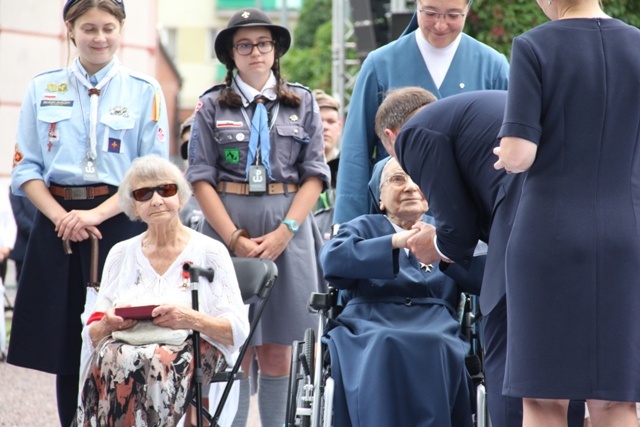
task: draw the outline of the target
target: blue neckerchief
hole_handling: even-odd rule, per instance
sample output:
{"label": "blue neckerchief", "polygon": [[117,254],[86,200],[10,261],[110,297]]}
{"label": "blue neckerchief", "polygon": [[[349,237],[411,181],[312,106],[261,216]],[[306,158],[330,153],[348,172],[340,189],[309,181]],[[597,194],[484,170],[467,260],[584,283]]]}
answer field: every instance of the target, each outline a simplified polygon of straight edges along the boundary
{"label": "blue neckerchief", "polygon": [[260,151],[261,161],[265,168],[269,179],[273,180],[269,161],[270,151],[269,128],[267,111],[262,97],[257,97],[255,101],[256,107],[251,124],[249,144],[249,150],[246,168],[246,179],[249,180],[249,170],[256,158],[257,149],[260,145]]}

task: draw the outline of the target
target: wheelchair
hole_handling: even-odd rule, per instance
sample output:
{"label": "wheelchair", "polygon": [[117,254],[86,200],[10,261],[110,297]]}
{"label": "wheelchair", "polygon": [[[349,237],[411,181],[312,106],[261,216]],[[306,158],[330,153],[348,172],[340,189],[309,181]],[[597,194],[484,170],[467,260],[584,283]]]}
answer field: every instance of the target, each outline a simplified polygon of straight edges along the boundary
{"label": "wheelchair", "polygon": [[[338,290],[330,286],[327,293],[314,293],[309,297],[309,310],[318,314],[317,334],[312,328],[307,330],[302,341],[294,341],[292,347],[291,368],[286,411],[285,427],[332,427],[334,382],[331,376],[331,366],[328,346],[322,342],[326,323],[330,319],[337,317],[341,308],[338,304]],[[465,363],[474,388],[472,395],[473,425],[477,427],[491,427],[486,401],[486,395],[482,365],[482,349],[480,344],[479,323],[477,304],[477,297],[462,293],[458,309],[459,318],[462,332],[470,344],[470,350],[466,357]]]}

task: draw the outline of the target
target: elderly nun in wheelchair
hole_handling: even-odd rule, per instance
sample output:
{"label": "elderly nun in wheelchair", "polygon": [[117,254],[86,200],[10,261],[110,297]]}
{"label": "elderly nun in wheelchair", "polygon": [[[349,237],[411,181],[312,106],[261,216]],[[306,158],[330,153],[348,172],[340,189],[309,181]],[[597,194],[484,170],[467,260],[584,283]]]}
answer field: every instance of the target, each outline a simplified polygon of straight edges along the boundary
{"label": "elderly nun in wheelchair", "polygon": [[[81,390],[80,404],[73,425],[91,426],[134,425],[164,426],[176,424],[193,396],[194,360],[194,344],[191,331],[199,331],[203,384],[208,384],[213,375],[233,363],[233,354],[243,343],[250,328],[230,255],[224,245],[183,225],[178,214],[191,195],[190,188],[179,169],[167,160],[156,156],[145,156],[135,160],[118,190],[120,208],[132,219],[143,221],[149,227],[144,233],[116,244],[108,253],[98,294],[83,332],[83,351],[92,352],[85,360],[89,360]],[[211,284],[202,276],[199,285],[199,311],[192,309],[190,279],[183,274],[184,263],[215,271]]]}
{"label": "elderly nun in wheelchair", "polygon": [[326,243],[321,252],[321,262],[325,277],[331,285],[341,289],[346,300],[344,309],[336,319],[329,322],[325,340],[328,344],[331,362],[331,375],[335,381],[334,426],[402,426],[461,427],[472,426],[471,383],[464,363],[469,346],[461,336],[456,310],[460,293],[455,282],[440,272],[438,265],[423,265],[405,247],[407,239],[414,233],[412,226],[420,221],[431,222],[431,217],[425,216],[428,206],[419,188],[392,157],[377,163],[368,188],[374,201],[379,201],[379,213],[361,216],[341,225],[335,237]]}

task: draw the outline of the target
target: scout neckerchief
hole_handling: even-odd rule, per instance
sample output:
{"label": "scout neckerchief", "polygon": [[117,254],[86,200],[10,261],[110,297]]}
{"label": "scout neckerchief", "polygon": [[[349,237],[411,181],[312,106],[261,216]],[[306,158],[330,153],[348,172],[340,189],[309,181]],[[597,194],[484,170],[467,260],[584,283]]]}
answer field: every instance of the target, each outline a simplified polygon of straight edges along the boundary
{"label": "scout neckerchief", "polygon": [[114,63],[106,75],[94,86],[89,82],[79,67],[79,59],[76,59],[72,66],[72,71],[77,80],[88,90],[90,101],[90,119],[89,140],[87,141],[86,154],[87,158],[86,160],[85,169],[93,168],[93,163],[97,157],[97,133],[98,111],[100,90],[120,71],[118,59],[114,59]]}
{"label": "scout neckerchief", "polygon": [[[243,99],[242,113],[247,123],[250,127],[249,146],[246,168],[246,179],[249,180],[251,166],[260,160],[265,169],[270,180],[274,181],[270,165],[270,144],[269,131],[275,122],[279,109],[279,104],[277,101],[272,114],[271,122],[269,125],[267,110],[264,103],[269,100],[278,100],[274,90],[276,80],[272,71],[270,76],[262,91],[258,91],[244,82],[238,74],[234,78],[234,82]],[[245,107],[249,105],[250,99],[254,99],[255,107],[253,118],[250,122]]]}
{"label": "scout neckerchief", "polygon": [[267,110],[264,104],[266,100],[261,96],[257,96],[255,100],[255,109],[253,118],[251,122],[248,160],[246,170],[248,177],[249,169],[249,165],[253,162],[257,152],[258,147],[260,147],[260,154],[262,158],[262,164],[265,166],[269,179],[273,180],[269,161],[270,147],[268,120]]}

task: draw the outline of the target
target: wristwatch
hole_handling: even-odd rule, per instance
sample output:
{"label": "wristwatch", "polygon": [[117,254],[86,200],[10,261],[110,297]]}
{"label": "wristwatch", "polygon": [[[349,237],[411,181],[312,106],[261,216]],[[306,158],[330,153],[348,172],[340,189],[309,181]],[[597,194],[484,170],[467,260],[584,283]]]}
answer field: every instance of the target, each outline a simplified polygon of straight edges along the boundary
{"label": "wristwatch", "polygon": [[291,231],[294,235],[298,232],[299,228],[299,223],[295,220],[289,219],[285,219],[281,222],[284,224],[288,227],[289,231]]}

